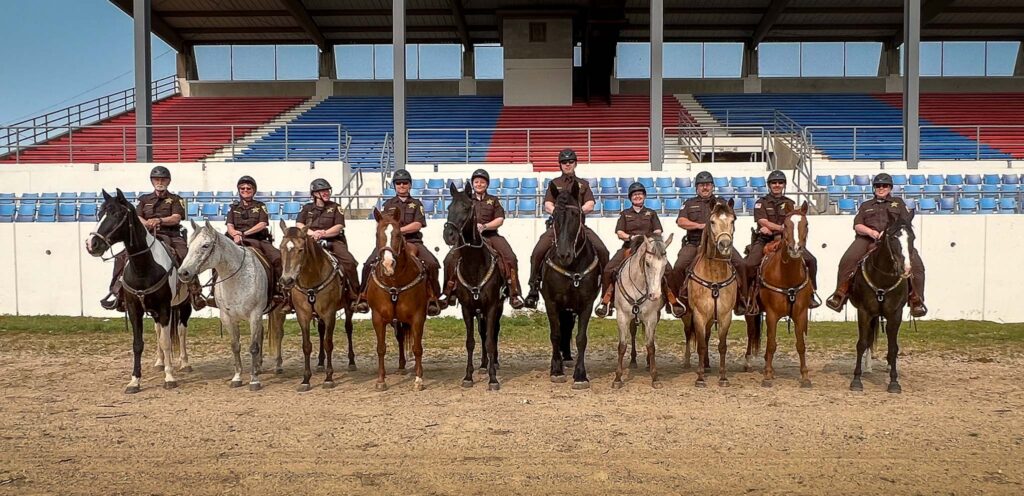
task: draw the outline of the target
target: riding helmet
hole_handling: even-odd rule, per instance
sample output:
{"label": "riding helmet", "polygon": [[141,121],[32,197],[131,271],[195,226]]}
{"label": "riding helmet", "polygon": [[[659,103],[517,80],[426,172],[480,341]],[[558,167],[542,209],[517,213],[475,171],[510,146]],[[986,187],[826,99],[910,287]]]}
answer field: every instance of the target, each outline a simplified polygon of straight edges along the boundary
{"label": "riding helmet", "polygon": [[558,161],[560,163],[568,161],[577,161],[577,156],[575,151],[567,148],[562,150],[559,154]]}
{"label": "riding helmet", "polygon": [[412,182],[412,177],[408,170],[403,169],[399,169],[394,172],[392,179],[392,183],[401,182]]}
{"label": "riding helmet", "polygon": [[310,188],[310,192],[313,193],[324,190],[329,190],[333,188],[328,181],[322,178],[317,178],[311,182]]}
{"label": "riding helmet", "polygon": [[150,178],[162,178],[171,179],[171,174],[169,169],[163,166],[157,166],[152,169],[150,174]]}
{"label": "riding helmet", "polygon": [[874,186],[883,185],[893,186],[893,181],[891,176],[887,173],[882,172],[876,175],[873,180],[872,183]]}
{"label": "riding helmet", "polygon": [[642,192],[646,197],[647,193],[645,186],[639,182],[635,182],[630,184],[628,188],[628,197],[632,197],[633,193],[638,192]]}
{"label": "riding helmet", "polygon": [[706,171],[701,171],[695,176],[694,184],[697,185],[708,183],[714,183],[714,178],[710,172]]}
{"label": "riding helmet", "polygon": [[255,181],[251,176],[245,175],[238,179],[237,184],[236,182],[236,187],[240,186],[243,184],[248,184],[255,190],[257,189],[257,185]]}
{"label": "riding helmet", "polygon": [[767,182],[770,183],[774,181],[780,181],[787,184],[787,178],[784,172],[779,170],[775,170],[770,173],[767,179]]}
{"label": "riding helmet", "polygon": [[471,180],[478,178],[482,178],[489,182],[490,178],[489,174],[486,170],[482,169],[478,169],[474,171],[471,177]]}

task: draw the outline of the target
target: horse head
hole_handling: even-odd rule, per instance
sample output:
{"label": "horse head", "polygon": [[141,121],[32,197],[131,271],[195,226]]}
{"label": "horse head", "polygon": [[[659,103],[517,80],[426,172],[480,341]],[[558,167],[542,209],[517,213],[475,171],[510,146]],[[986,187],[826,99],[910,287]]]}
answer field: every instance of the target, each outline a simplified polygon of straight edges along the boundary
{"label": "horse head", "polygon": [[402,254],[404,239],[400,229],[399,215],[397,210],[392,210],[392,215],[385,215],[375,208],[373,214],[377,222],[376,241],[376,248],[384,275],[389,277],[394,275],[398,259]]}
{"label": "horse head", "polygon": [[222,238],[227,241],[207,220],[202,227],[190,220],[193,234],[188,245],[188,252],[177,272],[178,279],[183,282],[188,282],[194,279],[201,273],[217,265],[220,261],[221,252],[216,250],[218,244]]}
{"label": "horse head", "polygon": [[902,274],[910,274],[911,265],[909,251],[914,245],[916,237],[913,230],[912,222],[915,214],[915,210],[909,210],[910,215],[906,218],[894,212],[889,212],[889,223],[885,230],[881,241],[896,267],[902,266]]}
{"label": "horse head", "polygon": [[668,265],[667,248],[673,241],[674,234],[670,235],[667,240],[663,239],[661,234],[655,234],[640,238],[642,241],[634,253],[641,253],[644,258],[644,262],[646,266],[646,277],[648,281],[660,281],[663,276]]}
{"label": "horse head", "polygon": [[574,179],[569,187],[559,191],[553,182],[548,185],[549,191],[556,199],[555,206],[552,216],[552,221],[555,237],[554,261],[559,265],[566,266],[572,263],[578,253],[582,248],[582,244],[585,239],[583,231],[583,215],[580,197],[580,186]]}
{"label": "horse head", "polygon": [[103,189],[102,193],[104,201],[98,212],[99,220],[95,229],[86,240],[86,249],[89,254],[95,257],[99,257],[115,243],[133,241],[135,234],[131,227],[138,222],[131,219],[137,218],[134,206],[127,200],[121,190],[117,188],[116,195],[112,196]]}
{"label": "horse head", "polygon": [[808,203],[805,201],[800,208],[792,211],[788,213],[784,221],[783,238],[789,257],[793,259],[801,258],[806,247],[808,227],[807,218],[807,214],[809,207]]}
{"label": "horse head", "polygon": [[727,201],[718,199],[713,206],[703,234],[705,241],[708,245],[708,254],[714,258],[727,259],[731,257],[733,247],[734,225],[736,217],[733,207],[735,201],[731,198]]}
{"label": "horse head", "polygon": [[279,248],[281,253],[282,274],[280,281],[282,288],[287,289],[293,287],[299,276],[307,250],[314,248],[315,244],[309,242],[313,240],[307,235],[308,227],[288,227],[282,219],[279,225],[283,233]]}
{"label": "horse head", "polygon": [[473,243],[479,238],[479,234],[476,230],[475,222],[474,203],[471,196],[472,192],[471,186],[467,181],[464,192],[455,187],[454,183],[450,184],[451,201],[447,211],[447,221],[444,226],[443,237],[446,244],[454,246],[464,243]]}

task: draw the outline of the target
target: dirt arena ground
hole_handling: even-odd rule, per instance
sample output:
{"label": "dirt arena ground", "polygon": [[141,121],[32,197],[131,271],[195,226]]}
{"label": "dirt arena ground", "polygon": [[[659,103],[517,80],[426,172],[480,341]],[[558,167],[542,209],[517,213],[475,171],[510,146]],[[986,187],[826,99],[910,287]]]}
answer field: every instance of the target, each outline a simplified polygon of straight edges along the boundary
{"label": "dirt arena ground", "polygon": [[357,342],[359,371],[342,373],[335,389],[321,389],[322,375],[314,375],[311,393],[294,392],[302,371],[294,335],[287,337],[285,375],[265,375],[262,392],[228,388],[231,371],[226,337],[197,332],[190,344],[194,372],[180,375],[179,389],[161,389],[162,377],[151,369],[154,346],[148,333],[142,393],[123,395],[129,363],[129,335],[117,333],[34,334],[2,331],[0,341],[0,494],[533,494],[537,493],[626,494],[1020,494],[1024,493],[1024,392],[1021,349],[979,353],[910,350],[901,358],[903,395],[887,394],[885,365],[878,361],[861,394],[847,390],[853,366],[852,353],[816,351],[810,355],[812,389],[800,389],[793,346],[781,346],[774,388],[762,388],[759,359],[754,372],[742,372],[738,342],[730,352],[731,387],[719,388],[711,376],[708,389],[695,389],[693,370],[683,370],[678,345],[665,345],[659,356],[664,389],[652,390],[646,370],[636,370],[624,389],[611,389],[614,367],[611,342],[593,342],[589,360],[592,388],[581,392],[549,381],[546,349],[511,344],[502,350],[501,392],[487,392],[486,377],[469,390],[460,387],[465,351],[426,347],[426,390],[414,393],[410,376],[391,375],[387,392],[374,391],[375,362],[366,335]]}

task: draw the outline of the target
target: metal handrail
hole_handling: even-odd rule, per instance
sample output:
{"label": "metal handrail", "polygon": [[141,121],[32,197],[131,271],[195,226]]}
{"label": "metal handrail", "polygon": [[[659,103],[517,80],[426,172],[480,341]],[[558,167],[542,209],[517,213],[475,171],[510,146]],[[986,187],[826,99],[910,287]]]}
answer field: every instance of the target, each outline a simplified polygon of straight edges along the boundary
{"label": "metal handrail", "polygon": [[[549,159],[563,147],[565,141],[586,138],[586,145],[576,150],[583,164],[592,162],[593,152],[598,151],[621,149],[642,149],[646,151],[646,157],[650,158],[650,127],[554,127],[552,128],[423,128],[407,129],[406,133],[410,162],[462,162],[467,163],[481,161],[488,153],[505,151],[522,152],[526,162]],[[617,144],[605,144],[601,138],[604,133],[620,133],[638,131],[644,134],[643,143],[638,139],[635,143]],[[496,144],[493,138],[497,136],[507,136],[517,133],[522,134],[524,144],[506,145]],[[536,145],[537,136],[544,136],[556,133],[563,143],[558,145]],[[457,133],[463,135],[459,146],[453,146],[449,137]],[[445,138],[429,139],[431,133]],[[427,154],[427,159],[417,156]],[[478,133],[479,138],[474,137],[474,133]],[[571,133],[579,133],[574,138]],[[537,154],[542,151],[543,157]]]}
{"label": "metal handrail", "polygon": [[381,179],[381,184],[383,188],[387,183],[387,181],[394,169],[394,142],[393,135],[390,131],[385,134],[379,162],[379,166]]}
{"label": "metal handrail", "polygon": [[[956,125],[920,125],[922,137],[921,146],[922,155],[929,150],[954,150],[970,154],[960,159],[984,160],[989,159],[1004,159],[1007,153],[1000,151],[989,153],[982,149],[983,145],[992,148],[981,141],[986,130],[1005,129],[1013,129],[1021,131],[1012,135],[1019,137],[1020,142],[1007,144],[1007,146],[1024,148],[1024,125],[1014,124],[958,124]],[[901,156],[903,152],[903,127],[899,125],[856,125],[852,126],[836,125],[822,125],[820,126],[807,126],[804,131],[806,138],[811,145],[820,147],[824,146],[833,147],[846,145],[841,142],[829,142],[827,137],[822,138],[819,132],[816,146],[815,131],[849,131],[852,137],[848,146],[851,151],[851,161],[868,160],[880,160],[869,156],[862,157],[865,151],[869,152],[880,148],[891,149],[895,148]],[[944,140],[935,136],[927,137],[928,131],[938,131],[943,133],[956,132],[966,130],[970,133],[958,132],[961,137],[969,133],[972,143],[964,143],[959,140]],[[897,134],[886,141],[877,136],[868,138],[863,135],[870,131],[893,132]]]}

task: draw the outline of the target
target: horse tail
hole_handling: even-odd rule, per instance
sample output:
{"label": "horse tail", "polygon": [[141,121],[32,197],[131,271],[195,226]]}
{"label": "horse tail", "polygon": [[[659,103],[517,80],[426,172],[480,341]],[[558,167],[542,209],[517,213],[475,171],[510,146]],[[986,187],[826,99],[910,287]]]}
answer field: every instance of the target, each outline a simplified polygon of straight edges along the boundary
{"label": "horse tail", "polygon": [[762,315],[748,317],[747,322],[748,326],[747,331],[748,339],[750,347],[753,351],[760,352],[761,348],[762,332]]}

